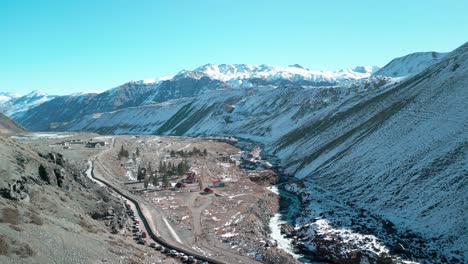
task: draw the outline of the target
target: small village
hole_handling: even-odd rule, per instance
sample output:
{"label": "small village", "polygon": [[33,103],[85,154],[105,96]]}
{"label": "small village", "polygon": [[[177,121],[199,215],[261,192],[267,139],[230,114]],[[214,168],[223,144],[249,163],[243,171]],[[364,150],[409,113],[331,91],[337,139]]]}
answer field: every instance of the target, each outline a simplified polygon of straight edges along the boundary
{"label": "small village", "polygon": [[[206,256],[216,255],[220,252],[231,251],[236,255],[248,256],[255,259],[261,256],[277,256],[281,254],[276,248],[276,242],[270,239],[268,226],[270,217],[278,210],[278,197],[266,188],[276,182],[277,178],[269,163],[260,159],[261,148],[257,148],[250,152],[241,151],[231,145],[210,139],[190,139],[181,138],[176,141],[157,137],[148,137],[140,136],[129,139],[116,138],[114,149],[103,162],[109,168],[113,169],[112,173],[120,184],[151,207],[157,217],[153,220],[156,227],[162,225],[172,240]],[[129,234],[136,243],[149,246],[170,256],[179,258],[188,263],[196,263],[190,257],[168,249],[151,240],[128,203],[127,211],[133,222],[129,227]],[[240,165],[250,169],[245,170]]]}

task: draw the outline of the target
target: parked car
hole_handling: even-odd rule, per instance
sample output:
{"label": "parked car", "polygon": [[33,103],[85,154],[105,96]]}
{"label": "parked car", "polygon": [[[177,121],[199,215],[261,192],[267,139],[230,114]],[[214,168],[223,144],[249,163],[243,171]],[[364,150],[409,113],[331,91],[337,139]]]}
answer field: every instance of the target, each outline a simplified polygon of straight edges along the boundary
{"label": "parked car", "polygon": [[164,248],[162,246],[157,244],[155,247],[155,250],[160,251]]}

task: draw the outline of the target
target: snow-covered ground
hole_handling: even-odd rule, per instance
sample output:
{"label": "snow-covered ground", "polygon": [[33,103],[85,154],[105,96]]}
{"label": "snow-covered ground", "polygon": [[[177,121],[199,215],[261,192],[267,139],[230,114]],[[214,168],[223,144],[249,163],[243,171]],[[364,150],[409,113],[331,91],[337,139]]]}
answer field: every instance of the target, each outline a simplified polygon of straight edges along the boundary
{"label": "snow-covered ground", "polygon": [[16,136],[12,136],[12,138],[24,139],[31,140],[37,140],[46,138],[47,139],[58,139],[72,137],[73,135],[74,134],[66,133],[27,133],[25,134],[18,135]]}
{"label": "snow-covered ground", "polygon": [[[283,249],[284,250],[290,254],[296,259],[300,257],[299,255],[295,253],[292,244],[292,240],[285,237],[281,232],[281,225],[285,224],[286,222],[280,218],[282,217],[281,213],[276,213],[270,220],[269,227],[271,231],[271,236],[277,243],[279,248]],[[269,190],[277,195],[279,195],[279,191],[277,187],[278,186],[272,186],[267,188]]]}
{"label": "snow-covered ground", "polygon": [[10,117],[18,117],[20,116],[30,109],[35,107],[45,102],[52,100],[56,96],[50,96],[43,92],[44,91],[36,90],[28,94],[23,96],[16,94],[3,94],[5,95],[0,94],[0,110],[6,115]]}

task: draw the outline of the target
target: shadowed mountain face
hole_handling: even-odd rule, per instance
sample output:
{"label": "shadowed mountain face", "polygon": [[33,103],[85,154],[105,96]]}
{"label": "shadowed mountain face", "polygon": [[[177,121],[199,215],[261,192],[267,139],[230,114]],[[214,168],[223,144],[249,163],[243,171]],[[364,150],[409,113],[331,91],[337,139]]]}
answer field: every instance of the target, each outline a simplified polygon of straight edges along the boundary
{"label": "shadowed mountain face", "polygon": [[82,94],[66,96],[61,96],[40,105],[20,116],[14,116],[14,118],[27,127],[32,130],[39,131],[51,130],[61,125],[86,115],[97,113],[113,111],[120,109],[136,106],[141,104],[148,95],[151,90],[151,84],[140,84],[131,82],[100,94]]}
{"label": "shadowed mountain face", "polygon": [[22,126],[18,124],[14,121],[10,119],[1,113],[0,114],[0,134],[13,133],[20,133],[25,131],[25,130]]}

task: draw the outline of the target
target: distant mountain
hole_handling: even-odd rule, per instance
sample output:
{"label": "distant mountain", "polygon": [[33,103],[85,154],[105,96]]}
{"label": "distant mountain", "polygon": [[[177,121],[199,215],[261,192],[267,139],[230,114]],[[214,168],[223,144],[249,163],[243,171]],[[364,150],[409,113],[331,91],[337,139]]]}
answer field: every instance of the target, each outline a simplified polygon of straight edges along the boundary
{"label": "distant mountain", "polygon": [[24,96],[12,96],[8,98],[10,99],[3,101],[5,102],[0,102],[0,110],[6,115],[11,117],[18,118],[22,116],[26,111],[43,103],[55,98],[55,96],[49,96],[44,91],[36,90]]}
{"label": "distant mountain", "polygon": [[6,116],[1,113],[0,114],[0,134],[11,133],[18,133],[25,132],[25,130],[22,126],[18,124],[14,121],[10,119]]}
{"label": "distant mountain", "polygon": [[[133,81],[102,93],[92,93],[63,96],[55,98],[39,105],[26,114],[21,110],[21,114],[17,113],[6,112],[27,127],[33,130],[47,130],[56,129],[70,122],[75,121],[87,115],[99,114],[128,108],[163,102],[171,100],[194,97],[210,91],[240,89],[259,87],[267,87],[272,88],[290,86],[298,87],[311,86],[317,87],[324,86],[344,85],[363,78],[367,78],[378,68],[369,66],[362,66],[336,71],[311,71],[298,65],[283,67],[277,67],[264,65],[228,64],[215,65],[208,64],[191,71],[181,71],[177,75],[139,81]],[[55,111],[55,109],[62,109],[62,111]]]}
{"label": "distant mountain", "polygon": [[87,115],[113,111],[125,108],[137,106],[143,103],[153,89],[153,84],[144,84],[135,82],[131,82],[101,93],[89,93],[60,96],[41,104],[21,115],[14,115],[14,119],[33,130],[38,130],[42,131],[49,130],[59,127],[71,121]]}
{"label": "distant mountain", "polygon": [[21,97],[21,95],[17,93],[1,92],[0,93],[0,106],[4,103],[15,98]]}
{"label": "distant mountain", "polygon": [[207,64],[191,71],[182,71],[176,76],[181,76],[190,77],[195,79],[199,79],[203,77],[209,77],[210,79],[222,81],[236,87],[249,87],[261,85],[283,85],[287,84],[298,85],[311,85],[311,86],[344,84],[359,79],[369,77],[379,67],[371,66],[360,66],[355,68],[345,69],[337,71],[313,71],[296,64],[288,67],[279,67],[264,65],[230,64]]}
{"label": "distant mountain", "polygon": [[418,52],[394,59],[383,67],[372,74],[375,75],[382,75],[390,77],[401,77],[419,73],[428,67],[438,62],[445,57],[449,53],[425,52]]}

